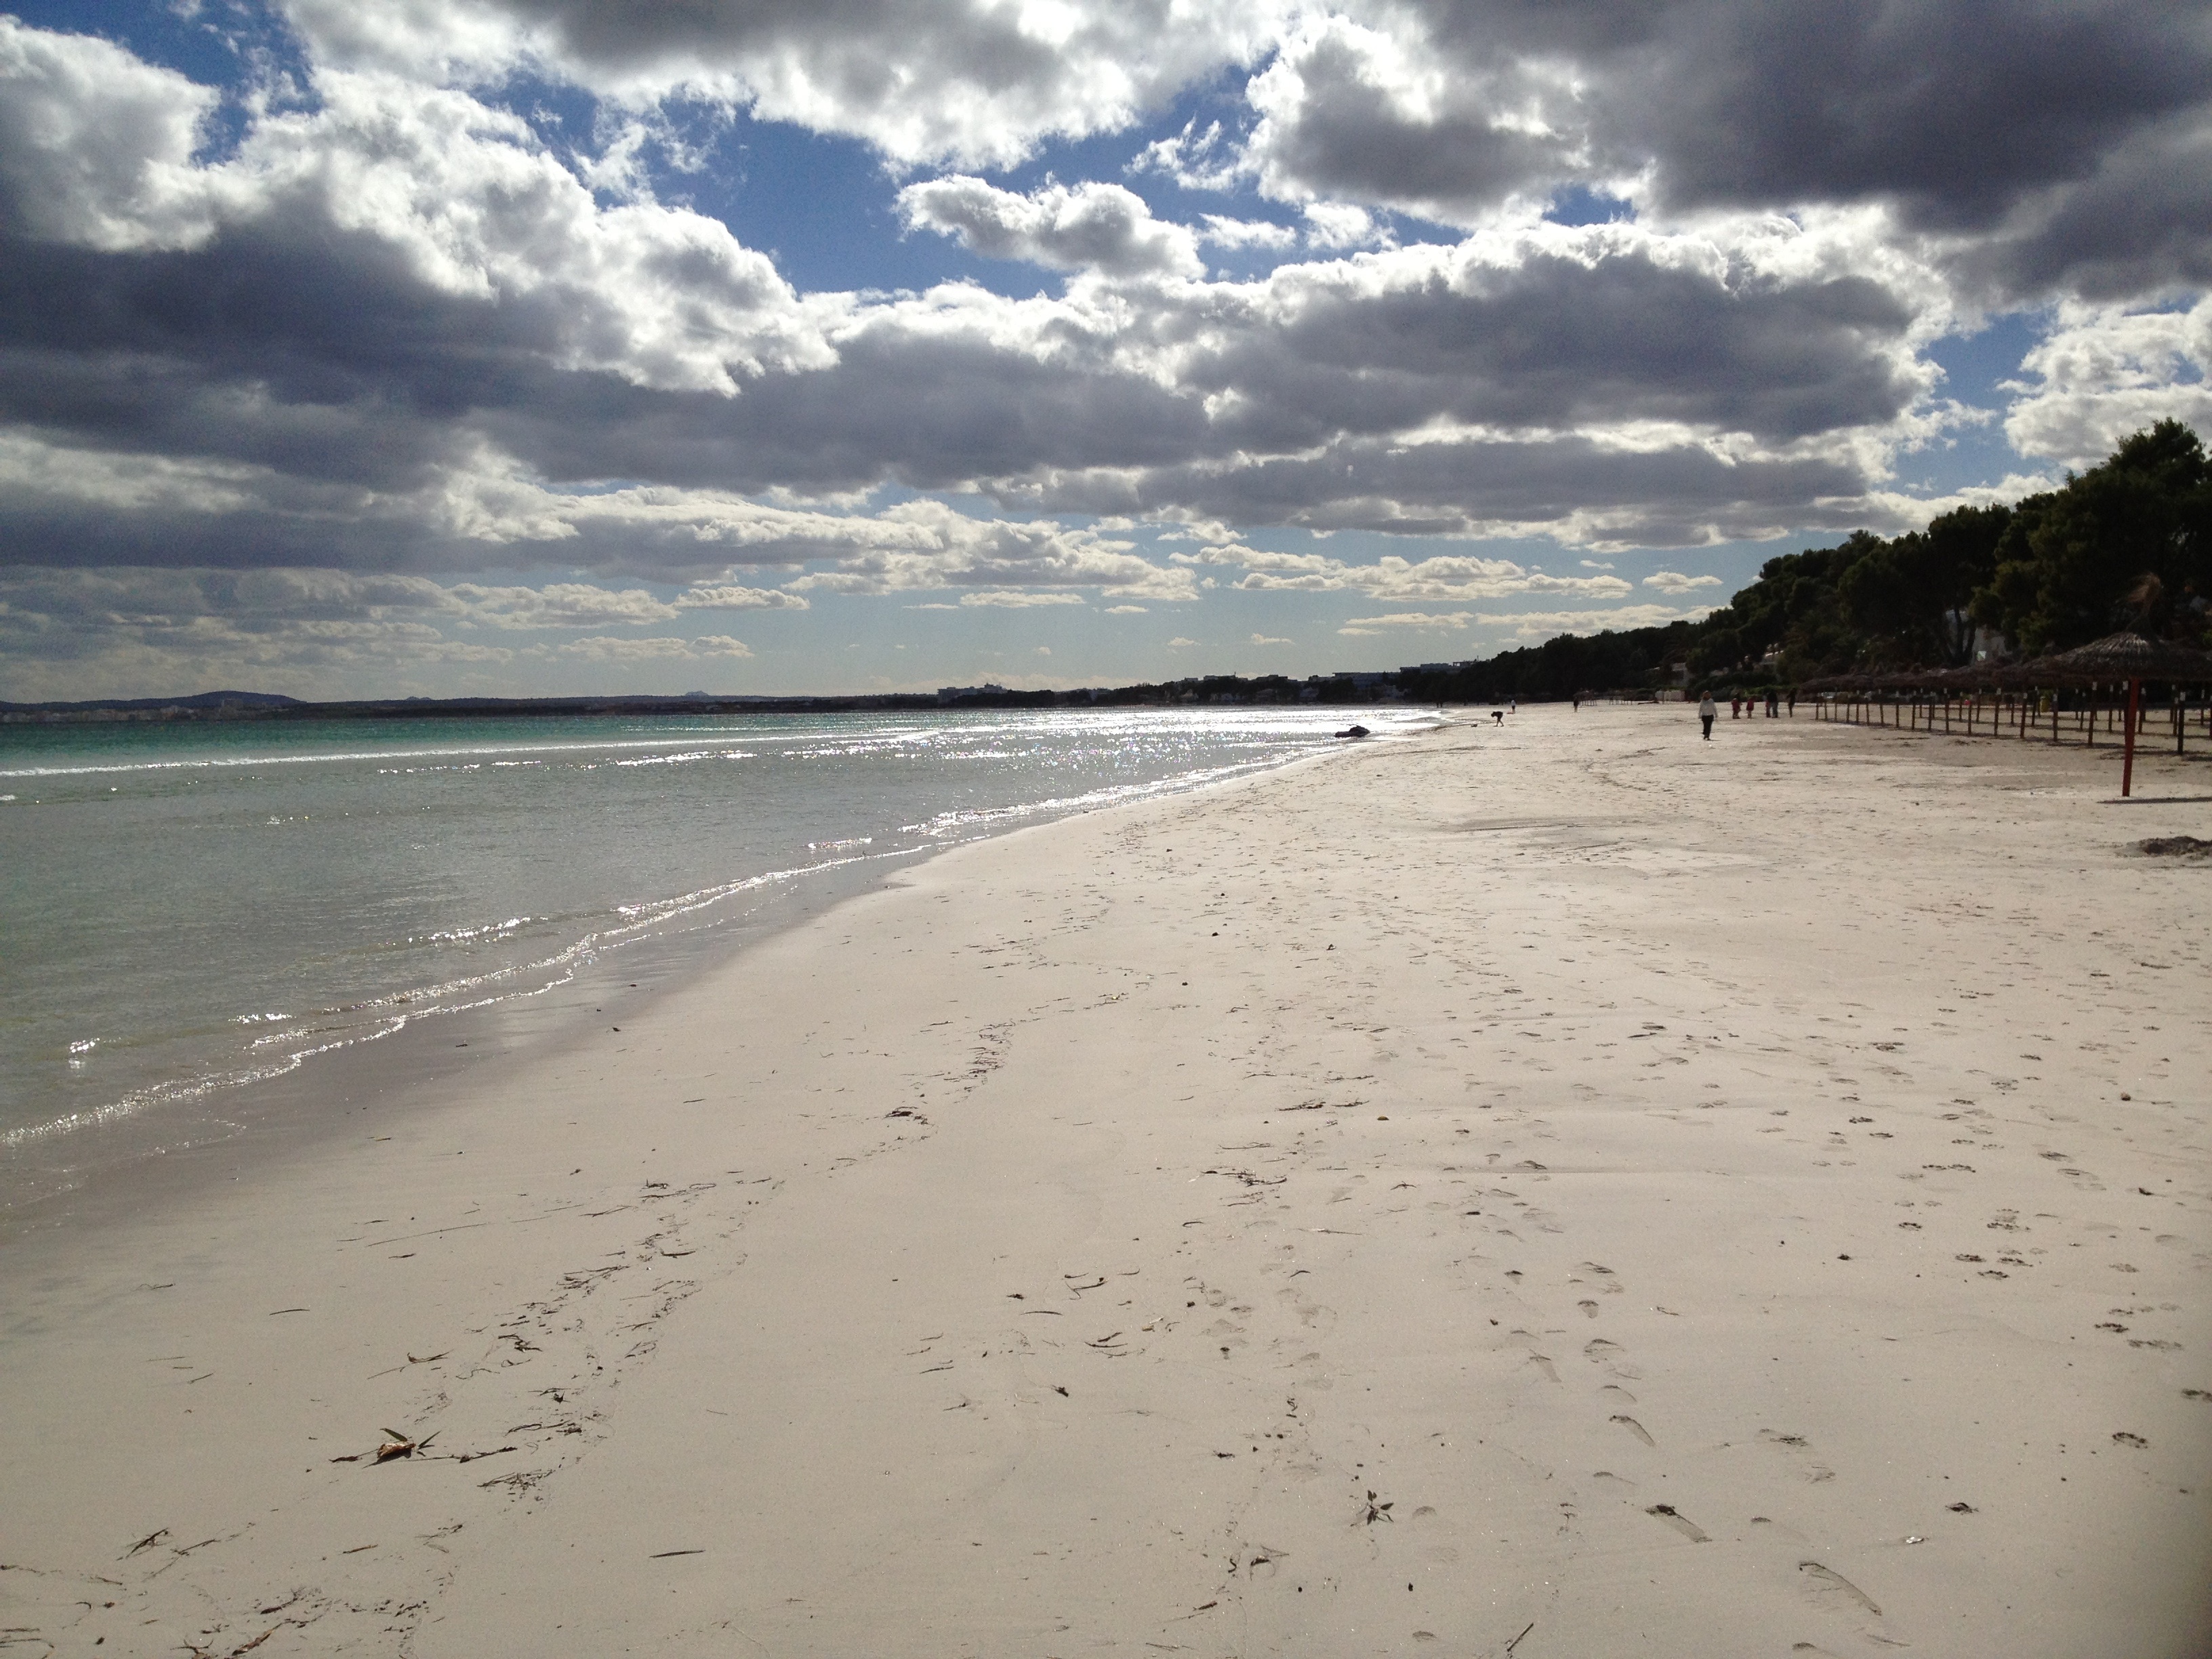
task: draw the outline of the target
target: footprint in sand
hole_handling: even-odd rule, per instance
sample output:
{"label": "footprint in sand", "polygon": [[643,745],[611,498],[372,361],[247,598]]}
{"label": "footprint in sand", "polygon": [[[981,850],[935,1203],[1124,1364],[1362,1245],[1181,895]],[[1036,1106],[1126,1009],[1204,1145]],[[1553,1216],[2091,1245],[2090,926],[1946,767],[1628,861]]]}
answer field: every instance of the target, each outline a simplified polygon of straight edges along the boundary
{"label": "footprint in sand", "polygon": [[1608,1420],[1622,1425],[1648,1447],[1656,1448],[1656,1441],[1635,1418],[1623,1413],[1613,1413]]}
{"label": "footprint in sand", "polygon": [[1644,1512],[1680,1533],[1693,1543],[1711,1542],[1709,1535],[1686,1516],[1681,1516],[1672,1505],[1662,1503],[1648,1507]]}
{"label": "footprint in sand", "polygon": [[1620,1402],[1630,1405],[1638,1404],[1636,1397],[1627,1390],[1614,1384],[1609,1384],[1602,1387],[1599,1391],[1601,1395],[1612,1396]]}
{"label": "footprint in sand", "polygon": [[[1793,1452],[1809,1451],[1809,1443],[1804,1436],[1765,1429],[1759,1431],[1759,1438]],[[1798,1471],[1808,1481],[1815,1484],[1834,1479],[1834,1471],[1827,1466],[1816,1461],[1807,1460]]]}
{"label": "footprint in sand", "polygon": [[1818,1603],[1838,1611],[1848,1606],[1879,1617],[1882,1612],[1877,1604],[1852,1582],[1815,1561],[1800,1562],[1801,1583]]}
{"label": "footprint in sand", "polygon": [[1576,1304],[1587,1318],[1593,1319],[1597,1317],[1599,1310],[1598,1304],[1593,1299],[1582,1299]]}
{"label": "footprint in sand", "polygon": [[1558,1383],[1560,1380],[1553,1363],[1548,1356],[1531,1352],[1529,1358],[1530,1363],[1537,1367],[1549,1381]]}

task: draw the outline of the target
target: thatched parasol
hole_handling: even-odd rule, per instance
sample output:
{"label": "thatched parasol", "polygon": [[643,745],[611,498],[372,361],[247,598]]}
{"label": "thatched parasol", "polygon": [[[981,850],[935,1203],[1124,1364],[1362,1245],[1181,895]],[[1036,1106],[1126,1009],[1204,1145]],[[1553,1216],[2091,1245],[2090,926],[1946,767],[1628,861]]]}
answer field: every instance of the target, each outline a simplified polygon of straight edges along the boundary
{"label": "thatched parasol", "polygon": [[2136,720],[2141,685],[2145,679],[2184,684],[2212,684],[2212,654],[2171,643],[2149,641],[2133,632],[2120,632],[2080,647],[2022,664],[2017,672],[2022,679],[2042,684],[2087,685],[2128,683],[2129,694],[2124,736],[2122,797],[2130,795]]}
{"label": "thatched parasol", "polygon": [[2196,684],[2212,683],[2212,653],[2167,642],[2149,641],[2133,632],[2120,632],[2070,650],[2039,658],[2019,666],[2018,673],[2044,684],[2084,685],[2149,680]]}

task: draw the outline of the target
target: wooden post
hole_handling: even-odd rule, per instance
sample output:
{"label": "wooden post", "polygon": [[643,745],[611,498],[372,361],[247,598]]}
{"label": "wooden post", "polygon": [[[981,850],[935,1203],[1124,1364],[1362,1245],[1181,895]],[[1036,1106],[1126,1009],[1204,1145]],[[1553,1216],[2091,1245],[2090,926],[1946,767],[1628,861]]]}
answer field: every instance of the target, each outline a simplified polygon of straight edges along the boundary
{"label": "wooden post", "polygon": [[2127,798],[2131,793],[2132,764],[2135,748],[2136,721],[2141,682],[2139,678],[2131,678],[2129,682],[2129,694],[2126,709],[2124,743],[2123,798]]}

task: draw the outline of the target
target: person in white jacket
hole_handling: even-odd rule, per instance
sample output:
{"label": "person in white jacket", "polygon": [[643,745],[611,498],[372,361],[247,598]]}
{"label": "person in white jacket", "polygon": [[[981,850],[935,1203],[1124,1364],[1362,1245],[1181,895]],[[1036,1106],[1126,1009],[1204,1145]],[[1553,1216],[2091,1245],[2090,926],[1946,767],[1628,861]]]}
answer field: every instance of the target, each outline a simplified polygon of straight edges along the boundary
{"label": "person in white jacket", "polygon": [[1699,705],[1698,712],[1702,726],[1702,734],[1705,740],[1710,741],[1713,725],[1717,714],[1717,705],[1709,691]]}

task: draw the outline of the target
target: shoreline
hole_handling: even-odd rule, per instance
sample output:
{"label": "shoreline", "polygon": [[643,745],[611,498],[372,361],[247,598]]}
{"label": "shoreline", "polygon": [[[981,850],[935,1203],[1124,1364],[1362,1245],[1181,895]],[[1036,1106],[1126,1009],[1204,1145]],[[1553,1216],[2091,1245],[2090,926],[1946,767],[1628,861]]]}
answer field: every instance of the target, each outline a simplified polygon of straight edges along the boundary
{"label": "shoreline", "polygon": [[[2136,835],[2212,831],[2201,799],[2105,806],[2074,756],[1897,746],[1885,736],[1763,720],[1705,747],[1664,711],[1526,709],[1504,731],[1464,725],[954,848],[742,951],[605,1031],[465,1079],[455,1095],[109,1228],[18,1237],[0,1312],[0,1369],[15,1418],[0,1481],[38,1498],[0,1518],[0,1625],[125,1653],[915,1652],[1471,1652],[1729,1651],[2195,1654],[2203,1649],[2212,1498],[2210,1024],[2191,1005],[2212,900],[2203,871],[2121,855]],[[420,1444],[375,1464],[386,1428]]]}
{"label": "shoreline", "polygon": [[[378,1023],[389,1029],[361,1029],[326,1037],[314,1030],[329,1012],[361,1026],[356,1006],[308,1013],[297,1041],[306,1050],[256,1061],[238,1051],[203,1075],[165,1078],[74,1113],[87,1121],[17,1125],[0,1143],[0,1237],[57,1224],[77,1208],[130,1209],[141,1185],[178,1186],[178,1168],[229,1164],[259,1156],[259,1144],[311,1144],[325,1129],[313,1116],[325,1099],[386,1097],[454,1086],[453,1073],[586,1036],[602,1005],[621,1008],[639,1005],[637,972],[649,996],[678,989],[764,939],[878,886],[895,872],[968,844],[1119,803],[1021,801],[994,815],[1005,822],[968,827],[943,840],[738,880],[697,914],[674,915],[580,955],[575,943],[560,947],[552,959],[518,965],[512,989],[490,980],[465,987],[454,1000],[434,998],[401,1014],[395,1002]],[[1152,787],[1163,795],[1211,787],[1234,778],[1191,784],[1161,779]]]}

